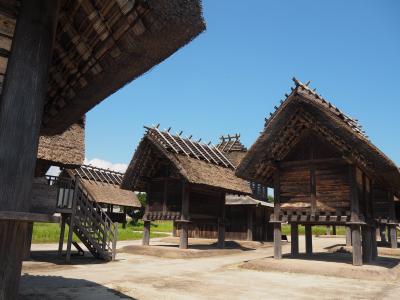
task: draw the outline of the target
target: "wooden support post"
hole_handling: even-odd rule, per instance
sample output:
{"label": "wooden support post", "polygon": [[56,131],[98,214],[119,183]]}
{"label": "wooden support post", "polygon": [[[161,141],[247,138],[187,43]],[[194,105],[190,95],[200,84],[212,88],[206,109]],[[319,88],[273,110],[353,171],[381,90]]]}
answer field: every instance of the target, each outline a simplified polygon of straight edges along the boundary
{"label": "wooden support post", "polygon": [[312,255],[313,250],[312,249],[312,226],[310,225],[305,225],[305,234],[306,250],[306,254],[308,255]]}
{"label": "wooden support post", "polygon": [[172,234],[173,237],[177,237],[177,226],[176,221],[173,221],[173,225]]}
{"label": "wooden support post", "polygon": [[368,263],[372,261],[372,250],[371,231],[371,227],[369,226],[362,226],[362,253],[363,263]]}
{"label": "wooden support post", "polygon": [[151,222],[148,220],[144,220],[144,227],[143,236],[142,245],[145,246],[149,246],[150,240],[150,232]]}
{"label": "wooden support post", "polygon": [[66,219],[65,215],[62,215],[61,218],[60,238],[59,239],[58,256],[61,257],[62,255],[63,247],[65,232]]}
{"label": "wooden support post", "polygon": [[116,250],[118,234],[118,224],[116,221],[114,224],[113,238],[112,243],[112,260],[114,261],[116,258],[116,252],[117,252]]}
{"label": "wooden support post", "polygon": [[277,259],[281,259],[282,257],[282,236],[281,227],[281,223],[274,223],[274,258]]}
{"label": "wooden support post", "polygon": [[337,234],[336,225],[333,225],[332,228],[332,234],[336,236]]}
{"label": "wooden support post", "polygon": [[33,222],[29,223],[28,224],[27,237],[26,242],[24,258],[24,260],[28,260],[30,258],[31,246],[33,230]]}
{"label": "wooden support post", "polygon": [[351,228],[350,226],[346,226],[346,246],[350,247],[352,244],[352,239]]}
{"label": "wooden support post", "polygon": [[390,243],[390,247],[394,249],[397,248],[398,245],[397,240],[397,234],[396,225],[394,224],[390,224],[389,226],[388,224],[389,231]]}
{"label": "wooden support post", "polygon": [[361,266],[362,264],[362,255],[361,238],[361,234],[360,225],[351,225],[352,240],[353,250],[353,265],[357,266]]}
{"label": "wooden support post", "polygon": [[182,249],[187,249],[188,247],[188,231],[189,225],[188,227],[189,215],[189,201],[190,201],[189,197],[190,193],[189,189],[189,185],[187,182],[183,182],[182,185],[182,208],[181,219],[182,223],[181,224],[180,239],[180,243],[179,248]]}
{"label": "wooden support post", "polygon": [[382,224],[379,226],[380,232],[380,239],[382,243],[387,243],[386,232],[386,225]]}
{"label": "wooden support post", "polygon": [[299,239],[298,228],[298,224],[296,223],[291,223],[291,255],[293,256],[297,256],[299,253]]}
{"label": "wooden support post", "polygon": [[253,208],[250,204],[247,208],[247,240],[249,241],[253,241]]}
{"label": "wooden support post", "polygon": [[[0,112],[0,210],[15,212],[29,212],[30,207],[32,184],[37,157],[37,151],[39,135],[41,125],[44,100],[47,89],[48,77],[48,71],[52,55],[52,49],[58,16],[59,0],[40,0],[34,1],[22,0],[20,4],[18,18],[16,25],[1,95]],[[25,250],[23,246],[26,241],[30,225],[24,221],[7,220],[0,223],[0,299],[16,299],[17,297],[23,257]]]}
{"label": "wooden support post", "polygon": [[75,175],[74,186],[74,192],[73,196],[71,213],[69,216],[70,221],[69,224],[68,238],[67,242],[66,259],[66,263],[70,263],[71,257],[71,249],[73,236],[76,210],[78,193],[79,189],[79,179],[78,175]]}
{"label": "wooden support post", "polygon": [[280,172],[279,167],[275,170],[274,175],[274,220],[272,221],[274,225],[274,258],[277,259],[281,259],[282,257],[282,237],[281,224],[279,219],[280,213]]}
{"label": "wooden support post", "polygon": [[372,228],[371,233],[371,238],[372,256],[372,260],[376,260],[378,256],[378,250],[376,236],[377,238],[376,231],[377,233],[377,228]]}
{"label": "wooden support post", "polygon": [[222,249],[225,248],[225,192],[221,192],[220,207],[221,205],[221,216],[218,221],[218,248]]}

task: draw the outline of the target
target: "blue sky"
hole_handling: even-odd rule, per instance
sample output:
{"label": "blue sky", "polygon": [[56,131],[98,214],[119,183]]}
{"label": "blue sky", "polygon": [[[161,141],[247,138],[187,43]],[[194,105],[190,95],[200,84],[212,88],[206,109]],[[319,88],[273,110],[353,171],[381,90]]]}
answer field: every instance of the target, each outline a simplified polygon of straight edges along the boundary
{"label": "blue sky", "polygon": [[294,84],[290,79],[294,76],[305,82],[311,79],[311,88],[317,88],[317,92],[353,117],[359,119],[373,142],[400,166],[400,145],[399,128],[400,96],[397,88],[400,83],[400,17],[400,1],[395,0],[373,1],[342,0],[330,1],[261,0],[243,1],[221,0],[203,0],[203,7],[207,30],[192,42],[146,74],[118,91],[89,112],[87,116],[86,147],[86,157],[90,160],[97,158],[114,163],[129,163],[133,153],[144,132],[143,125],[161,124],[162,128],[172,127],[173,132],[183,130],[185,134],[216,143],[221,134],[241,133],[243,144],[250,147],[262,129],[264,120]]}

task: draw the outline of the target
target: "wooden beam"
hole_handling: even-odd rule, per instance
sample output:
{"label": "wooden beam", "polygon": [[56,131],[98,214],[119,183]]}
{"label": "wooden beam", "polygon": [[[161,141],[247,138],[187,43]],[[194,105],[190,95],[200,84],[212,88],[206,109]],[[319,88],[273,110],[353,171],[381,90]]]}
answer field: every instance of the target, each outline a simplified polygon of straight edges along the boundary
{"label": "wooden beam", "polygon": [[389,226],[388,224],[389,232],[390,242],[390,246],[393,250],[394,249],[398,247],[397,239],[397,235],[396,224],[390,224]]}
{"label": "wooden beam", "polygon": [[371,231],[371,227],[369,226],[362,226],[362,253],[363,263],[370,263],[372,260],[372,250]]}
{"label": "wooden beam", "polygon": [[[47,91],[48,71],[51,60],[53,43],[55,34],[60,0],[40,0],[34,1],[22,0],[10,53],[0,104],[0,209],[5,211],[28,212],[30,207],[32,183],[37,157],[37,149],[45,96]],[[29,224],[24,221],[9,221],[0,221],[0,299],[17,299],[23,254],[23,245],[26,240]]]}
{"label": "wooden beam", "polygon": [[293,256],[297,256],[299,253],[299,240],[298,227],[298,223],[291,223],[291,255]]}
{"label": "wooden beam", "polygon": [[325,164],[346,164],[346,160],[342,158],[329,158],[327,159],[318,159],[308,160],[294,161],[290,161],[280,162],[280,167],[282,168],[301,167],[307,167],[311,165],[312,164],[316,165]]}
{"label": "wooden beam", "polygon": [[225,248],[225,192],[221,192],[220,202],[221,212],[220,219],[219,217],[218,224],[218,248],[222,249]]}
{"label": "wooden beam", "polygon": [[279,168],[277,168],[274,173],[274,218],[273,222],[274,226],[274,258],[277,259],[281,259],[282,257],[282,238],[281,223],[279,222],[280,206],[280,172]]}
{"label": "wooden beam", "polygon": [[71,250],[73,235],[75,223],[75,218],[77,203],[78,194],[79,190],[79,180],[77,175],[75,175],[75,179],[74,184],[75,184],[74,188],[74,192],[73,196],[71,213],[69,216],[69,227],[67,244],[66,257],[66,263],[70,263],[71,255]]}
{"label": "wooden beam", "polygon": [[142,244],[144,246],[149,246],[150,240],[150,232],[151,222],[147,220],[145,220],[144,223],[143,237]]}
{"label": "wooden beam", "polygon": [[346,231],[346,246],[350,247],[352,244],[352,240],[351,227],[349,226],[347,226],[345,227]]}
{"label": "wooden beam", "polygon": [[247,207],[247,239],[248,241],[252,241],[253,239],[253,206],[249,205]]}
{"label": "wooden beam", "polygon": [[58,256],[61,257],[62,255],[63,246],[65,233],[66,217],[67,216],[63,215],[61,217],[61,225],[60,232],[59,243],[58,252]]}
{"label": "wooden beam", "polygon": [[360,221],[359,216],[359,204],[360,200],[359,193],[358,185],[356,177],[356,166],[354,165],[349,165],[349,174],[350,192],[350,196],[351,216],[351,221],[354,222],[358,222]]}
{"label": "wooden beam", "polygon": [[352,239],[353,251],[353,265],[356,266],[361,266],[363,262],[362,257],[361,237],[361,234],[360,225],[354,225],[356,224],[352,225],[351,226]]}
{"label": "wooden beam", "polygon": [[179,225],[181,225],[180,238],[180,243],[179,248],[182,249],[187,249],[188,247],[188,235],[189,207],[190,195],[189,184],[183,180],[182,185],[182,206],[181,219],[182,223]]}
{"label": "wooden beam", "polygon": [[306,254],[308,255],[312,255],[313,251],[312,248],[312,226],[308,224],[306,224],[305,227],[305,234],[306,250]]}
{"label": "wooden beam", "polygon": [[378,256],[378,250],[376,236],[377,238],[377,231],[375,227],[373,227],[371,231],[371,240],[372,256],[372,260],[376,260]]}

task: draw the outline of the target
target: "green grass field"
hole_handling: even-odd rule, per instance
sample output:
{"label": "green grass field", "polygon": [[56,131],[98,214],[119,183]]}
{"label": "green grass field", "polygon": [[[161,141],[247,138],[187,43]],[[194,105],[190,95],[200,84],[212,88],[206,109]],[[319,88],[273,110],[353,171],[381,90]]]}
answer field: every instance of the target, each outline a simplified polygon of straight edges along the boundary
{"label": "green grass field", "polygon": [[[33,230],[33,236],[32,243],[54,243],[58,242],[60,232],[60,228],[59,224],[49,223],[35,223]],[[137,240],[142,238],[143,226],[143,221],[138,221],[136,224],[128,223],[124,230],[121,225],[119,225],[118,236],[118,240]],[[168,236],[168,233],[172,232],[173,225],[172,221],[159,221],[151,223],[151,238]],[[313,235],[326,235],[326,226],[313,226]],[[290,225],[284,224],[282,227],[282,233],[290,236]],[[344,235],[345,231],[344,227],[337,227],[337,235]],[[299,234],[304,235],[304,226],[299,226]],[[67,226],[65,236],[65,241],[67,237]],[[76,235],[73,240],[77,240]]]}
{"label": "green grass field", "polygon": [[[60,231],[60,225],[52,223],[35,223],[33,230],[32,243],[55,243],[59,241]],[[137,231],[143,231],[143,222],[139,222],[137,225],[128,224],[124,230],[121,225],[119,225],[118,234],[118,240],[137,240],[142,238],[142,232]],[[151,223],[151,231],[157,231],[157,233],[151,232],[151,237],[164,237],[169,235],[158,232],[172,232],[172,222],[161,222],[159,223]],[[67,236],[68,226],[66,226],[66,231],[64,239],[66,240]],[[74,240],[78,240],[78,239],[74,234]]]}
{"label": "green grass field", "polygon": [[[313,226],[312,231],[314,235],[325,235],[326,233],[326,226]],[[282,226],[282,234],[289,235],[290,235],[290,226],[289,224],[285,224],[283,225]],[[343,227],[337,226],[336,229],[336,234],[339,235],[345,235],[345,228]],[[305,234],[305,230],[304,226],[299,226],[299,233],[300,235],[304,235]],[[332,233],[332,227],[331,229],[331,235]]]}

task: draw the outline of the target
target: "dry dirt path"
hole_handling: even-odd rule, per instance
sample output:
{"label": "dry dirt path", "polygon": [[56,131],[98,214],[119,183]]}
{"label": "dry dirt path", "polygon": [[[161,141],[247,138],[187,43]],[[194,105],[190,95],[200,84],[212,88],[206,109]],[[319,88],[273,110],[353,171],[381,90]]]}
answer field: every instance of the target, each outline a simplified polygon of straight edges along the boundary
{"label": "dry dirt path", "polygon": [[[110,299],[177,299],[392,299],[400,299],[400,283],[337,278],[315,275],[296,274],[279,272],[264,272],[241,269],[237,266],[245,261],[267,257],[272,255],[273,248],[260,248],[253,251],[247,251],[235,254],[223,256],[186,259],[168,259],[156,257],[123,253],[118,253],[118,261],[105,264],[83,264],[67,266],[44,262],[24,262],[23,275],[21,282],[21,299],[93,299],[97,300]],[[343,240],[338,239],[314,238],[314,246],[317,251]],[[57,245],[34,245],[34,249],[56,249]],[[130,244],[137,244],[141,242],[121,242],[120,247]],[[288,251],[290,247],[284,246],[284,252]]]}

